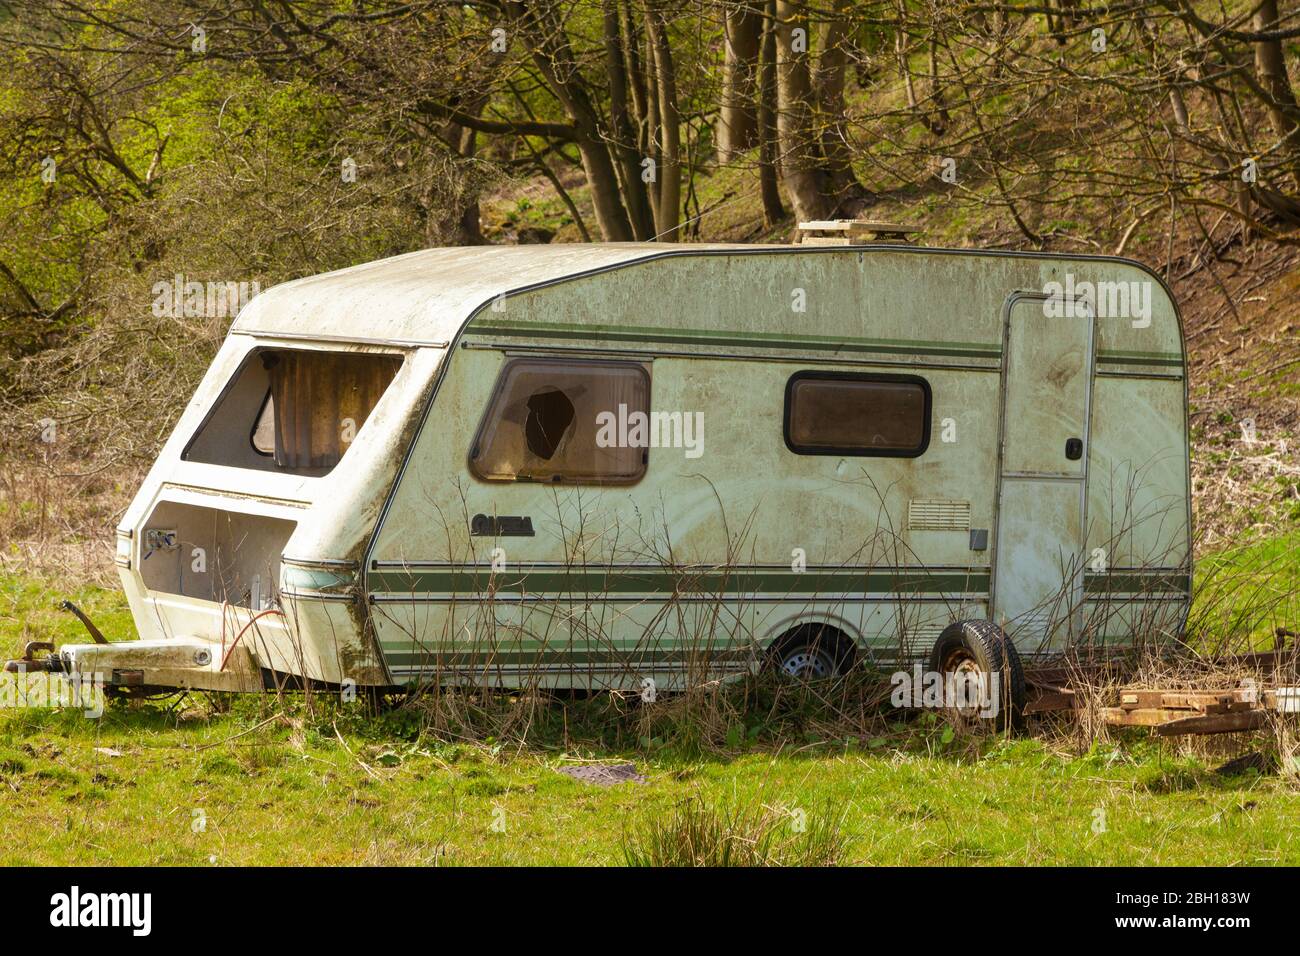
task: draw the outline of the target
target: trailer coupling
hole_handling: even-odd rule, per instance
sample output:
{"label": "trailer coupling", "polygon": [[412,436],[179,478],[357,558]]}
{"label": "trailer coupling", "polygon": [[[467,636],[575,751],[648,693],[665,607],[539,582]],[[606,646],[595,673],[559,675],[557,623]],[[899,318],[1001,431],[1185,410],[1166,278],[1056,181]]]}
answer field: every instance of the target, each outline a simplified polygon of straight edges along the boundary
{"label": "trailer coupling", "polygon": [[[13,673],[41,672],[56,673],[68,673],[66,662],[55,650],[55,643],[48,641],[28,641],[25,646],[22,658],[5,661],[3,671]],[[105,645],[109,643],[103,634],[84,612],[68,599],[59,603],[59,609],[69,611],[76,616],[88,632],[95,644]],[[44,656],[36,657],[39,652],[45,652]]]}
{"label": "trailer coupling", "polygon": [[[65,668],[63,659],[56,653],[54,643],[46,641],[28,641],[25,646],[22,658],[5,661],[3,671],[11,673],[26,673],[35,672],[64,673]],[[37,652],[47,652],[46,656],[37,658]]]}

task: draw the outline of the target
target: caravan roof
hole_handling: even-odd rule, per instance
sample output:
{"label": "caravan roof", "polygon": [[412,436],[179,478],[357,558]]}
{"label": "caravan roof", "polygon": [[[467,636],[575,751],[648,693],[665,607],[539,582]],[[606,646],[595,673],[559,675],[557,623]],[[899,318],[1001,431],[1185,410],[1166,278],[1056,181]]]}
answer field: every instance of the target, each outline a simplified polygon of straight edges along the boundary
{"label": "caravan roof", "polygon": [[444,248],[428,249],[278,285],[257,296],[240,314],[231,331],[267,335],[281,334],[374,339],[415,344],[446,344],[475,310],[499,295],[632,262],[678,253],[774,251],[798,247],[710,244],[693,244],[688,247],[651,243],[604,243]]}

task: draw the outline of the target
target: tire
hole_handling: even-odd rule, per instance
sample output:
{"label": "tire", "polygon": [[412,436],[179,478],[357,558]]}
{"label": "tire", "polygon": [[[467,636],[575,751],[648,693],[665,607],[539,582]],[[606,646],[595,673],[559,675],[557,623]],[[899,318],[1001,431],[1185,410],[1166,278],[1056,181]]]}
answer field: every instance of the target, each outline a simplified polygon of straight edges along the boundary
{"label": "tire", "polygon": [[951,675],[997,674],[997,711],[990,719],[979,707],[956,708],[955,716],[962,721],[991,719],[998,730],[1005,730],[1019,723],[1026,700],[1025,682],[1021,660],[1012,642],[1000,628],[986,620],[957,621],[943,629],[930,654],[929,670],[944,674],[946,688]]}
{"label": "tire", "polygon": [[768,654],[769,666],[784,677],[796,680],[818,680],[839,677],[846,673],[852,662],[855,650],[851,641],[835,628],[819,625],[801,625],[773,644]]}

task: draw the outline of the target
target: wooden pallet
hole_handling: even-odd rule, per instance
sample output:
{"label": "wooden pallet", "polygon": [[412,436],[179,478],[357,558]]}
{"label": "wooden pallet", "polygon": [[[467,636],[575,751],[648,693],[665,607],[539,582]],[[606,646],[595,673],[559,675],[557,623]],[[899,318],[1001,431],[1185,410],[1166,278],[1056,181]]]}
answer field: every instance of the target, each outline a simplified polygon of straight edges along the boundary
{"label": "wooden pallet", "polygon": [[840,246],[859,244],[870,241],[909,242],[912,235],[920,232],[919,228],[881,221],[865,220],[831,220],[827,221],[805,221],[798,224],[800,245]]}
{"label": "wooden pallet", "polygon": [[1208,734],[1251,730],[1263,726],[1267,721],[1268,696],[1275,698],[1276,691],[1262,693],[1251,683],[1239,687],[1215,690],[1121,689],[1120,706],[1103,709],[1105,723],[1115,726],[1153,727],[1158,735]]}
{"label": "wooden pallet", "polygon": [[[1282,648],[1282,638],[1295,632],[1279,631],[1279,644],[1273,651],[1234,656],[1226,660],[1256,667],[1261,680],[1246,679],[1238,686],[1219,689],[1120,687],[1117,706],[1102,708],[1103,719],[1111,726],[1147,727],[1164,736],[1250,731],[1267,725],[1271,713],[1300,714],[1300,686],[1295,685],[1297,647]],[[1119,658],[1083,664],[1035,666],[1025,668],[1026,699],[1025,714],[1077,711],[1084,706],[1077,691],[1080,684],[1107,684],[1126,676],[1125,663]]]}

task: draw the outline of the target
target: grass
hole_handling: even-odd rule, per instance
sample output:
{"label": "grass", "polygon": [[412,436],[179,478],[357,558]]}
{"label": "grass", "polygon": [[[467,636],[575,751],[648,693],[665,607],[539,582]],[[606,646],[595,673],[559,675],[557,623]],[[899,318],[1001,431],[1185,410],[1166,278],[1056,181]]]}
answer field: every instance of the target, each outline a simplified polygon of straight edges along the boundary
{"label": "grass", "polygon": [[662,867],[667,866],[830,866],[841,862],[850,839],[843,827],[846,811],[834,806],[820,807],[811,814],[803,807],[779,805],[745,806],[709,805],[698,793],[678,804],[667,816],[649,816],[639,828],[623,835],[622,847],[624,859],[630,866]]}
{"label": "grass", "polygon": [[873,749],[839,745],[792,750],[761,748],[700,759],[671,754],[598,754],[604,760],[635,760],[648,782],[600,788],[574,781],[556,770],[580,754],[507,751],[499,746],[374,739],[363,717],[350,722],[341,745],[329,724],[291,716],[231,740],[259,723],[260,713],[176,717],[154,707],[112,709],[100,722],[63,712],[9,714],[0,719],[0,784],[6,811],[0,818],[0,864],[327,865],[370,864],[605,864],[703,861],[872,864],[1121,864],[1134,865],[1300,863],[1300,835],[1292,825],[1300,799],[1275,780],[1250,776],[1222,781],[1191,758],[1172,759],[1140,744],[1065,757],[1032,740],[989,740],[979,747],[926,752],[912,740]]}
{"label": "grass", "polygon": [[1189,621],[1189,633],[1204,638],[1208,649],[1222,648],[1235,651],[1249,649],[1272,649],[1276,627],[1300,628],[1300,532],[1289,532],[1228,548],[1202,558],[1195,568],[1193,609]]}
{"label": "grass", "polygon": [[[371,717],[360,705],[255,695],[226,700],[198,695],[179,702],[113,703],[98,721],[69,710],[0,710],[0,864],[170,865],[540,864],[1211,865],[1300,863],[1300,795],[1286,777],[1219,777],[1209,769],[1224,757],[1193,757],[1135,731],[1081,753],[1062,741],[955,737],[933,715],[888,725],[879,735],[829,739],[771,730],[728,732],[723,746],[688,746],[670,740],[572,735],[585,702],[551,703],[547,732],[526,747],[488,737],[461,741],[426,733],[419,716],[406,709]],[[29,577],[0,575],[0,653],[15,654],[25,639],[85,640],[75,618],[53,609],[60,589]],[[83,587],[72,595],[115,640],[131,634],[129,614],[116,591]],[[647,781],[598,788],[569,778],[559,768],[586,761],[634,764]],[[1295,560],[1295,543],[1260,543],[1248,558]]]}
{"label": "grass", "polygon": [[72,614],[57,607],[62,600],[70,599],[86,612],[110,641],[134,639],[135,629],[125,596],[118,590],[84,585],[63,587],[59,582],[43,580],[29,575],[0,572],[0,655],[6,658],[20,656],[24,643],[35,640],[54,641],[58,646],[65,642],[84,643],[90,640],[84,628]]}

